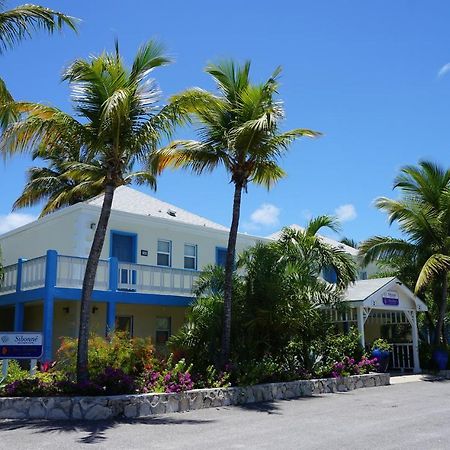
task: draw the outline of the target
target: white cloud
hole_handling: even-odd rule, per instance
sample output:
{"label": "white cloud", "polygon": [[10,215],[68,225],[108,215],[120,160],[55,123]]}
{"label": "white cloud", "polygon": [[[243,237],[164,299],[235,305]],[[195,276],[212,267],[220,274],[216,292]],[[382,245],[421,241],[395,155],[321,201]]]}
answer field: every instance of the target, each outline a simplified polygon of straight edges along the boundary
{"label": "white cloud", "polygon": [[0,215],[0,234],[2,234],[19,227],[31,222],[37,218],[34,216],[29,214],[15,213],[11,213],[7,215]]}
{"label": "white cloud", "polygon": [[339,221],[343,222],[348,221],[354,220],[357,216],[356,210],[353,204],[344,204],[335,209],[335,213]]}
{"label": "white cloud", "polygon": [[264,203],[257,209],[252,213],[250,217],[253,224],[265,226],[274,226],[278,224],[279,220],[280,209],[274,205],[268,203]]}
{"label": "white cloud", "polygon": [[450,63],[446,63],[448,64],[443,65],[438,72],[437,77],[438,75],[438,78],[442,77],[448,73],[449,71],[450,73]]}
{"label": "white cloud", "polygon": [[279,219],[280,209],[274,205],[268,203],[264,203],[252,213],[249,221],[242,222],[242,228],[247,232],[254,232],[259,230],[263,227],[271,227],[275,226],[279,224]]}

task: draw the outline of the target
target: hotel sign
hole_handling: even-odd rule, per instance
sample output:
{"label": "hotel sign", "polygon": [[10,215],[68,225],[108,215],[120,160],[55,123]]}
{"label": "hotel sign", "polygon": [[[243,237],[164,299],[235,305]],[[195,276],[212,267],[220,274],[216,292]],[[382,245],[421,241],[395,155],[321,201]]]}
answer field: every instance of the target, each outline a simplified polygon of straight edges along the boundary
{"label": "hotel sign", "polygon": [[383,294],[382,299],[383,304],[387,306],[399,306],[399,297],[397,292],[393,291],[388,291]]}
{"label": "hotel sign", "polygon": [[42,333],[20,332],[0,332],[0,359],[38,359],[42,357],[43,351],[43,338]]}

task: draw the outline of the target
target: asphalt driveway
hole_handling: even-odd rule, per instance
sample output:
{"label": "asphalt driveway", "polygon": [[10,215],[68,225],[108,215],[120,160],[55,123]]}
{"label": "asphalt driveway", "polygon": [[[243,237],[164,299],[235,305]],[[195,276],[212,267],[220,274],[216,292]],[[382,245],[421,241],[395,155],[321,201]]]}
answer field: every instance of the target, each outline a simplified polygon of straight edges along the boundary
{"label": "asphalt driveway", "polygon": [[241,448],[275,449],[374,449],[450,449],[450,381],[415,381],[383,387],[356,390],[348,393],[334,394],[240,407],[228,407],[173,414],[138,420],[89,423],[73,422],[44,422],[0,421],[0,449],[61,449],[84,448],[109,449],[229,449]]}

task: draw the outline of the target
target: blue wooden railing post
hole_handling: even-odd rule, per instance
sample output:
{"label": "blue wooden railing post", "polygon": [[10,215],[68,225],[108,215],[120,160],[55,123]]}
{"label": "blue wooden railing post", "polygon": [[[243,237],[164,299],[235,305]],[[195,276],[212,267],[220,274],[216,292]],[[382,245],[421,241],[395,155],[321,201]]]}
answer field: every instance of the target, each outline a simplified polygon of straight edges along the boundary
{"label": "blue wooden railing post", "polygon": [[48,250],[46,256],[45,284],[44,289],[44,300],[43,323],[44,345],[43,360],[48,361],[52,359],[53,324],[54,318],[54,300],[55,288],[57,280],[57,263],[58,255],[55,250]]}
{"label": "blue wooden railing post", "polygon": [[109,260],[109,290],[112,291],[117,291],[118,287],[118,274],[119,270],[118,265],[118,261],[117,257],[110,257]]}
{"label": "blue wooden railing post", "polygon": [[26,260],[22,258],[19,258],[18,260],[17,267],[16,286],[16,292],[20,292],[22,289],[21,290],[22,282],[23,262]]}
{"label": "blue wooden railing post", "polygon": [[[23,331],[24,313],[24,304],[20,302],[15,302],[14,323],[14,331],[18,332]],[[21,293],[23,264],[25,260],[19,257],[17,265],[16,288],[16,293]]]}

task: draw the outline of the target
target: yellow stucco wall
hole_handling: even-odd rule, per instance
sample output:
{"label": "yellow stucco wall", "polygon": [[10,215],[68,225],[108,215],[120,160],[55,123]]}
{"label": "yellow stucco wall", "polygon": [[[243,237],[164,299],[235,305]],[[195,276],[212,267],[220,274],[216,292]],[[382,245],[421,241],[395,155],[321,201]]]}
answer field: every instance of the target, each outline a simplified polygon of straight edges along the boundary
{"label": "yellow stucco wall", "polygon": [[[208,264],[214,264],[216,261],[216,247],[226,247],[228,237],[226,233],[208,230],[200,227],[192,228],[177,224],[154,222],[149,219],[145,222],[135,222],[126,220],[123,216],[113,214],[111,216],[109,227],[102,253],[102,258],[108,258],[110,250],[110,242],[111,230],[133,233],[137,233],[137,263],[149,265],[157,265],[157,245],[158,239],[167,240],[172,241],[172,267],[177,268],[184,268],[184,244],[197,244],[198,262],[199,270]],[[241,236],[238,240],[237,247],[238,253],[249,246],[254,244],[256,240]],[[141,256],[141,250],[148,250],[148,256]]]}
{"label": "yellow stucco wall", "polygon": [[[141,264],[156,265],[158,239],[170,240],[172,244],[172,268],[184,268],[184,244],[196,244],[198,255],[198,269],[208,264],[214,264],[216,260],[216,247],[227,247],[228,233],[198,226],[194,226],[170,220],[158,220],[143,216],[119,213],[113,210],[101,256],[104,260],[110,256],[110,230],[122,231],[137,234],[137,262]],[[55,249],[59,254],[88,257],[89,252],[100,210],[87,209],[80,205],[66,209],[63,214],[51,215],[35,222],[29,227],[22,230],[15,230],[0,238],[0,246],[3,252],[3,265],[16,263],[19,256],[28,259],[44,255],[48,249]],[[256,242],[256,238],[240,234],[237,244],[238,253]],[[148,257],[141,256],[141,250],[148,250]]]}
{"label": "yellow stucco wall", "polygon": [[14,230],[0,238],[0,246],[2,250],[2,259],[3,265],[15,264],[20,257],[29,259],[45,255],[47,249],[55,249],[62,254],[74,255],[74,238],[76,217],[75,210],[66,214],[42,219],[33,223],[33,226],[20,230]]}
{"label": "yellow stucco wall", "polygon": [[[156,329],[156,319],[162,317],[171,317],[172,334],[174,333],[182,326],[187,308],[183,307],[170,307],[143,305],[138,305],[118,304],[116,310],[116,316],[133,316],[133,329],[135,337],[150,337],[155,343]],[[54,329],[53,350],[58,350],[62,337],[76,337],[78,333],[79,313],[79,302],[68,301],[70,302],[56,301],[54,312]],[[93,302],[91,307],[90,326],[90,331],[100,336],[104,336],[106,331],[106,303]],[[42,312],[42,308],[34,313],[41,317]],[[27,331],[40,331],[42,330],[24,328]],[[30,320],[25,324],[26,328],[31,326]]]}

